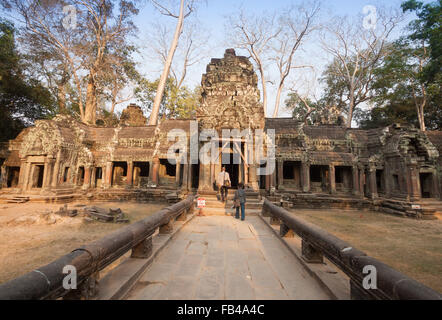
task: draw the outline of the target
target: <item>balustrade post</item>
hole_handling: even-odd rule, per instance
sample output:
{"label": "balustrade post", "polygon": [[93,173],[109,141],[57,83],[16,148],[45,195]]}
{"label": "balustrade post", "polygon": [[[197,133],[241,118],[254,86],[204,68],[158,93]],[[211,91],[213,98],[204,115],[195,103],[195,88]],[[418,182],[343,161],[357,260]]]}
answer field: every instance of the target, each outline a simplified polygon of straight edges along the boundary
{"label": "balustrade post", "polygon": [[147,237],[142,241],[134,247],[132,249],[131,258],[145,259],[150,257],[152,254],[152,234]]}
{"label": "balustrade post", "polygon": [[282,223],[280,225],[280,235],[281,237],[292,238],[294,237],[294,233],[286,224]]}
{"label": "balustrade post", "polygon": [[306,262],[311,263],[323,263],[323,254],[312,245],[303,239],[302,242],[302,257]]}
{"label": "balustrade post", "polygon": [[173,219],[170,219],[167,223],[161,226],[160,225],[159,232],[161,234],[171,234],[173,231]]}

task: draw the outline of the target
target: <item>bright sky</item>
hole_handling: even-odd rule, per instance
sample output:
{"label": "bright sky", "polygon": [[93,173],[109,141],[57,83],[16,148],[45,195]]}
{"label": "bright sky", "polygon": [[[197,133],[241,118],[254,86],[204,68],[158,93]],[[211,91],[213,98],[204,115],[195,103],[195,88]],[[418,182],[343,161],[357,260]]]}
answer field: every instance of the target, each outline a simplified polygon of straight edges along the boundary
{"label": "bright sky", "polygon": [[[222,57],[226,48],[230,47],[225,38],[225,24],[226,18],[242,6],[248,12],[256,14],[282,9],[292,4],[299,4],[303,1],[294,0],[208,0],[206,4],[200,5],[197,15],[200,25],[199,33],[210,33],[210,49],[205,59],[190,68],[186,81],[187,86],[193,87],[201,82],[201,76],[204,72],[211,58],[218,58]],[[173,32],[176,20],[172,18],[160,16],[149,2],[143,8],[135,21],[139,29],[139,41],[143,47],[140,59],[140,69],[149,79],[153,80],[159,77],[161,69],[161,65],[154,61],[149,54],[149,43],[146,39],[152,24],[157,21],[161,21],[169,25]],[[326,21],[331,17],[336,15],[343,16],[356,16],[362,13],[364,7],[368,5],[379,6],[379,2],[363,0],[336,0],[332,1],[323,1],[321,7],[321,14],[320,21]],[[319,45],[317,39],[313,38],[304,49],[295,55],[296,63],[303,65],[314,65],[318,77],[322,70],[330,59]],[[286,89],[281,100],[279,116],[290,116],[290,113],[283,109],[284,101],[289,87],[295,86],[302,92],[304,83],[301,79],[303,74],[310,74],[307,78],[312,79],[313,74],[309,71],[299,69],[294,71],[291,79],[287,81]],[[267,115],[272,114],[275,103],[276,87],[269,84]],[[403,0],[390,0],[381,4],[387,6],[399,8]],[[267,77],[275,82],[279,79],[275,69],[269,68]],[[409,14],[402,27],[398,28],[394,36],[396,39],[403,31],[403,27],[414,17]],[[237,49],[237,54],[245,55],[247,54]],[[120,110],[126,106],[120,106]]]}

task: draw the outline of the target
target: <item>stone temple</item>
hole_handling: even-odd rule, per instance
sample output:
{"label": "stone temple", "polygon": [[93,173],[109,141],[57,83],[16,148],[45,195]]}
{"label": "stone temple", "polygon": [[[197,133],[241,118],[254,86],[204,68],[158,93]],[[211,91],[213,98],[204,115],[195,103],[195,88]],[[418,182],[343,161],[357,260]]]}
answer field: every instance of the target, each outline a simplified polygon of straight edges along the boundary
{"label": "stone temple", "polygon": [[[26,198],[42,201],[69,201],[75,199],[108,200],[126,200],[177,199],[188,193],[213,194],[215,178],[224,164],[232,179],[232,189],[240,182],[244,182],[251,197],[264,195],[287,206],[328,207],[368,207],[396,214],[429,218],[442,199],[442,131],[423,132],[410,126],[392,125],[388,127],[369,130],[349,128],[339,125],[305,125],[290,118],[265,118],[257,83],[258,79],[247,57],[236,56],[234,49],[228,49],[222,59],[212,59],[202,77],[202,89],[201,102],[194,119],[162,120],[157,126],[148,126],[140,107],[131,104],[124,112],[117,127],[87,126],[67,116],[60,115],[51,120],[37,120],[35,126],[24,129],[17,138],[0,146],[1,183],[0,197],[4,199]],[[175,163],[168,161],[168,150],[177,142],[168,140],[168,133],[175,128],[185,132],[188,145],[192,145],[192,125],[199,134],[207,129],[217,132],[218,136],[201,141],[201,136],[195,140],[200,149],[207,143],[216,156],[213,162],[191,161],[191,151],[183,155],[178,149]],[[275,130],[275,154],[268,156],[270,136],[264,134],[263,157],[256,156],[247,136],[225,137],[220,133],[225,129],[253,132]],[[265,174],[258,174],[258,169],[266,166],[273,160],[276,168]]]}

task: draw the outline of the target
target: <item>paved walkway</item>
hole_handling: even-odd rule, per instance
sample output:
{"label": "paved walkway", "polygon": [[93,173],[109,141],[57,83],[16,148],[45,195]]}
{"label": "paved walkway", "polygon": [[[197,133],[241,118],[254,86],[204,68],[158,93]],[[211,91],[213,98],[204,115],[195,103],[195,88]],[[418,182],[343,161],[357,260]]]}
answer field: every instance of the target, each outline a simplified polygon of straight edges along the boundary
{"label": "paved walkway", "polygon": [[207,216],[196,217],[185,226],[145,272],[130,293],[127,299],[266,299],[329,299],[329,297],[314,279],[305,271],[300,263],[257,216],[246,217],[246,221],[240,221],[230,216]]}

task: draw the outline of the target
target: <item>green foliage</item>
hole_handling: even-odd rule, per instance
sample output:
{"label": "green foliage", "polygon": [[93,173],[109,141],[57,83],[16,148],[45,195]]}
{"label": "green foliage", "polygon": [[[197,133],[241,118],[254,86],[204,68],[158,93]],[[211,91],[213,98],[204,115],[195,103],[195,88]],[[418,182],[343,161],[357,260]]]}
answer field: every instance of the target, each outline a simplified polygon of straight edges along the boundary
{"label": "green foliage", "polygon": [[418,42],[424,41],[425,45],[428,46],[431,60],[426,67],[423,73],[423,77],[429,82],[437,82],[441,85],[442,45],[442,0],[440,0],[425,4],[423,2],[414,0],[409,0],[404,2],[401,6],[404,12],[410,11],[415,12],[418,18],[410,23],[409,28],[412,32],[408,37],[409,41]]}
{"label": "green foliage", "polygon": [[359,112],[355,116],[361,127],[366,128],[389,125],[395,122],[413,124],[419,128],[418,114],[416,106],[425,102],[423,113],[427,129],[440,130],[442,127],[442,113],[441,109],[442,97],[441,87],[442,83],[441,60],[441,44],[442,40],[441,19],[441,0],[427,4],[413,0],[402,3],[402,10],[407,11],[414,11],[419,18],[410,23],[409,28],[412,33],[398,40],[389,47],[389,53],[385,58],[382,65],[374,73],[375,78],[374,87],[376,94],[373,100],[374,108],[364,112]]}
{"label": "green foliage", "polygon": [[[192,91],[192,90],[185,86],[178,88],[172,78],[169,78],[166,83],[166,86],[160,107],[159,117],[165,117],[169,119],[181,119],[192,118],[195,114],[196,109],[199,103],[200,91],[199,86]],[[158,86],[159,80],[152,82],[145,78],[139,81],[139,85],[135,90],[137,98],[145,112],[151,112],[155,97],[156,91]]]}
{"label": "green foliage", "polygon": [[25,127],[32,124],[35,120],[49,117],[54,115],[54,102],[50,93],[39,81],[28,76],[24,67],[21,56],[17,53],[15,41],[15,31],[14,27],[10,22],[4,21],[0,21],[0,141],[5,141],[13,138]]}

